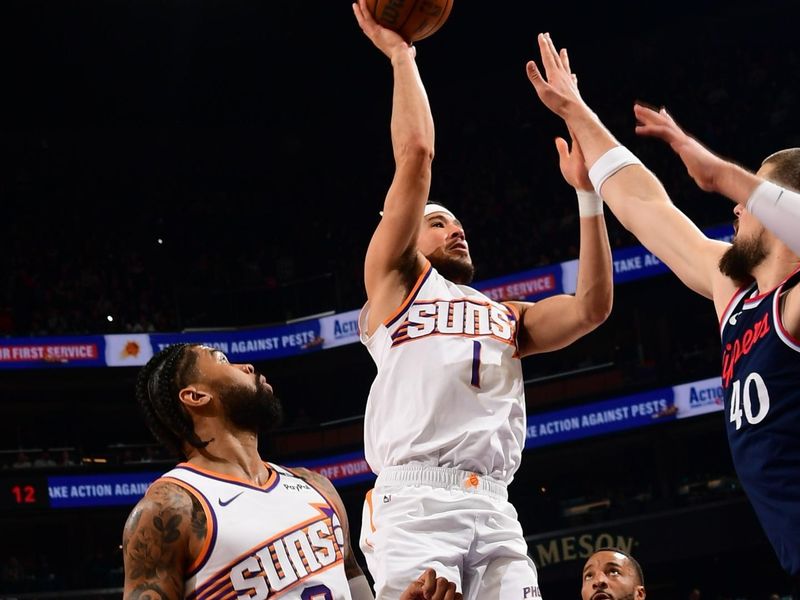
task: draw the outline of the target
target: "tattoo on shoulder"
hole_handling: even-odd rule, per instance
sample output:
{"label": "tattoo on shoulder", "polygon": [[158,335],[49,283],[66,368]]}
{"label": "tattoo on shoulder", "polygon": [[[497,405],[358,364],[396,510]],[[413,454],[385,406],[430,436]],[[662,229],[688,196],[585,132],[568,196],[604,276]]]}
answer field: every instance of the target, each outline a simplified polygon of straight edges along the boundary
{"label": "tattoo on shoulder", "polygon": [[333,487],[329,480],[320,474],[307,468],[295,468],[293,470],[297,476],[308,482],[319,486],[328,491],[332,490]]}
{"label": "tattoo on shoulder", "polygon": [[206,514],[197,498],[192,494],[192,505],[191,526],[192,532],[200,541],[204,540],[207,534],[207,519]]}
{"label": "tattoo on shoulder", "polygon": [[123,539],[126,579],[130,581],[145,580],[135,590],[133,598],[151,599],[173,597],[164,593],[164,585],[170,590],[182,585],[182,573],[185,545],[180,543],[181,537],[181,525],[190,517],[191,505],[188,495],[177,486],[167,484],[154,487],[146,497],[143,504],[137,505],[126,523]]}

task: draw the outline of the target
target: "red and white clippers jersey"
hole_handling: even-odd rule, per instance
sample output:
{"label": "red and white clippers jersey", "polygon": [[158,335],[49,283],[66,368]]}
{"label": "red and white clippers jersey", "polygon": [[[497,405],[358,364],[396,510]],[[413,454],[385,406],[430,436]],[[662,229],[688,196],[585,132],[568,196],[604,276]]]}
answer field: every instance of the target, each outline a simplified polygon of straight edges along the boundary
{"label": "red and white clippers jersey", "polygon": [[361,339],[376,363],[378,372],[370,390],[365,417],[365,457],[374,472],[379,473],[384,467],[411,464],[458,468],[510,482],[520,463],[526,429],[524,386],[516,342],[518,315],[510,306],[495,302],[473,288],[452,283],[428,265],[399,309],[369,336],[365,335],[369,303],[363,307],[359,320]]}
{"label": "red and white clippers jersey", "polygon": [[240,480],[182,463],[160,478],[184,487],[198,499],[206,512],[207,524],[206,544],[194,564],[190,566],[185,585],[185,598],[193,600],[260,600],[278,598],[297,600],[339,600],[351,598],[343,562],[343,534],[338,516],[322,493],[309,483],[277,465],[267,464],[273,473],[268,482],[260,487],[251,485]]}

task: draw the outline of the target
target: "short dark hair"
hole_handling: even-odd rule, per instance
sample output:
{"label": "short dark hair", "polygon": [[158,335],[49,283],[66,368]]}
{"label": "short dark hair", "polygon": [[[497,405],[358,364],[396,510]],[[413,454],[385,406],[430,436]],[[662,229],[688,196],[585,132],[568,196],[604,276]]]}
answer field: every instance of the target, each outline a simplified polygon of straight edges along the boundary
{"label": "short dark hair", "polygon": [[607,551],[622,554],[633,564],[638,580],[638,585],[644,586],[644,577],[642,568],[638,561],[629,553],[621,549],[614,547],[602,547],[595,550],[590,556],[590,557],[600,552]]}
{"label": "short dark hair", "polygon": [[451,210],[442,203],[442,202],[435,200],[429,200],[426,202],[426,206],[429,205],[441,207],[448,211]]}
{"label": "short dark hair", "polygon": [[180,456],[185,456],[184,444],[188,443],[197,448],[204,448],[210,442],[200,440],[195,431],[192,419],[180,403],[178,395],[181,388],[187,385],[189,377],[195,374],[197,354],[194,350],[198,345],[181,343],[168,346],[153,356],[139,372],[136,384],[136,397],[144,415],[146,424],[155,437],[170,450]]}
{"label": "short dark hair", "polygon": [[788,148],[776,152],[770,155],[762,161],[762,166],[767,165],[771,165],[772,169],[766,178],[773,182],[791,189],[796,192],[800,192],[800,148]]}

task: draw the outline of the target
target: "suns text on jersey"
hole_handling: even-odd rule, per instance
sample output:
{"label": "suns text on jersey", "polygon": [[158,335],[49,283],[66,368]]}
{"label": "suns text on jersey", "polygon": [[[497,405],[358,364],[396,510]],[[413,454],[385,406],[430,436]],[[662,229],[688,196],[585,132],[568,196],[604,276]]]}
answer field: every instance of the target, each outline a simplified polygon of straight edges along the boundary
{"label": "suns text on jersey", "polygon": [[230,581],[234,591],[238,592],[238,597],[253,600],[265,600],[331,566],[342,560],[343,533],[338,517],[334,514],[281,534],[231,568],[230,573]]}
{"label": "suns text on jersey", "polygon": [[405,320],[392,336],[394,346],[433,335],[480,336],[490,336],[513,345],[514,341],[516,321],[513,311],[507,307],[499,304],[466,299],[416,301],[409,309]]}

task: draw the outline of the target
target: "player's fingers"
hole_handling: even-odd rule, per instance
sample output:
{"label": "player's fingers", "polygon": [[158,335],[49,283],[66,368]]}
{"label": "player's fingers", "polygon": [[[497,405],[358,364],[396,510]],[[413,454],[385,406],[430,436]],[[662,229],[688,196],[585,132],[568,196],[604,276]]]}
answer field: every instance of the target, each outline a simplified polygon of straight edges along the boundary
{"label": "player's fingers", "polygon": [[655,123],[664,122],[668,117],[663,113],[650,107],[638,104],[634,104],[634,114],[639,121],[643,123]]}
{"label": "player's fingers", "polygon": [[455,600],[456,596],[461,596],[456,591],[456,585],[452,582],[448,582],[444,593],[443,600]]}
{"label": "player's fingers", "polygon": [[550,53],[557,68],[563,71],[564,67],[560,55],[553,42],[549,32],[546,35],[546,40],[550,49]]}
{"label": "player's fingers", "polygon": [[660,139],[669,141],[673,136],[669,128],[661,126],[651,125],[637,125],[635,128],[635,134],[650,137],[655,137]]}
{"label": "player's fingers", "polygon": [[553,55],[552,46],[547,37],[547,35],[542,33],[538,35],[538,40],[542,62],[548,81],[553,77],[558,67],[558,63],[556,63],[557,56]]}
{"label": "player's fingers", "polygon": [[435,583],[435,588],[431,596],[427,596],[428,600],[444,600],[446,594],[451,584],[455,589],[455,584],[450,582],[443,577],[437,577]]}
{"label": "player's fingers", "polygon": [[376,24],[376,22],[368,8],[365,0],[358,0],[358,8],[360,16],[359,22],[362,26],[364,28],[372,26]]}
{"label": "player's fingers", "polygon": [[417,581],[421,584],[421,589],[423,597],[427,599],[431,597],[435,590],[436,582],[435,571],[431,568],[427,568]]}
{"label": "player's fingers", "polygon": [[668,113],[667,108],[663,107],[659,110],[659,114],[671,125],[676,128],[680,129],[680,127],[675,121],[673,117]]}
{"label": "player's fingers", "polygon": [[556,147],[559,157],[560,162],[562,163],[568,160],[569,156],[569,146],[566,140],[560,137],[555,137],[555,143]]}
{"label": "player's fingers", "polygon": [[528,78],[536,90],[540,97],[545,90],[548,84],[543,77],[539,69],[534,61],[529,61],[526,65],[526,70]]}
{"label": "player's fingers", "polygon": [[[569,61],[568,53],[566,48],[562,48],[559,53],[562,63],[564,67],[568,72],[572,73]],[[572,78],[575,78],[574,73]]]}
{"label": "player's fingers", "polygon": [[352,8],[353,12],[358,23],[362,30],[364,29],[364,21],[362,13],[360,7],[357,3],[353,3]]}

